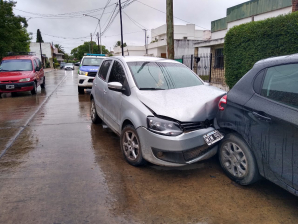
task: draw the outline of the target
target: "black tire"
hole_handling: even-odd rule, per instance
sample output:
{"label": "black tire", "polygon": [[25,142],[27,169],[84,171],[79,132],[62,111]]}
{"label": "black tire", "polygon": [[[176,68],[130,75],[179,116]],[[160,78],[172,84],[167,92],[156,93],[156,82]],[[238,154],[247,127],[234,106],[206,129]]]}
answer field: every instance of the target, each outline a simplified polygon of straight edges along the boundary
{"label": "black tire", "polygon": [[91,99],[91,109],[90,107],[91,113],[90,112],[91,116],[91,120],[93,124],[97,124],[102,122],[101,118],[98,116],[95,105],[94,99]]}
{"label": "black tire", "polygon": [[78,90],[79,94],[84,94],[85,93],[84,88],[80,87],[78,87]]}
{"label": "black tire", "polygon": [[32,91],[31,89],[31,93],[32,95],[36,95],[37,91],[37,86],[35,81],[34,83],[34,87]]}
{"label": "black tire", "polygon": [[258,169],[256,160],[253,154],[245,141],[241,137],[236,134],[231,133],[225,136],[221,143],[219,147],[219,159],[221,166],[228,177],[237,183],[241,185],[248,185],[252,184],[260,179],[260,175]]}
{"label": "black tire", "polygon": [[137,166],[142,166],[146,164],[147,163],[142,156],[142,153],[140,141],[137,133],[135,129],[132,125],[127,125],[123,128],[120,139],[120,144],[122,152],[126,160],[130,165]]}
{"label": "black tire", "polygon": [[44,82],[40,85],[42,89],[44,89],[46,84],[46,78],[44,76],[43,81]]}

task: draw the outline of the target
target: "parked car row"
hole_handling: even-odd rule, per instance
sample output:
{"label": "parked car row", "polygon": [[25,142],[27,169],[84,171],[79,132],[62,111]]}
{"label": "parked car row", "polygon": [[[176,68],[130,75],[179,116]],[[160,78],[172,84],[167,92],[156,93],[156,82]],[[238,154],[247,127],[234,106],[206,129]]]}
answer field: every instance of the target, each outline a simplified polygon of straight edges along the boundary
{"label": "parked car row", "polygon": [[165,59],[145,57],[116,57],[104,58],[97,72],[92,79],[93,85],[90,97],[91,101],[91,118],[93,123],[105,122],[120,137],[120,144],[123,155],[128,163],[135,166],[143,165],[147,162],[165,166],[181,166],[210,158],[218,152],[220,164],[227,175],[233,180],[242,185],[247,185],[255,182],[262,176],[284,188],[294,194],[298,196],[298,87],[298,55],[272,58],[257,62],[253,67],[228,93],[204,83],[198,76],[185,66],[177,62]]}

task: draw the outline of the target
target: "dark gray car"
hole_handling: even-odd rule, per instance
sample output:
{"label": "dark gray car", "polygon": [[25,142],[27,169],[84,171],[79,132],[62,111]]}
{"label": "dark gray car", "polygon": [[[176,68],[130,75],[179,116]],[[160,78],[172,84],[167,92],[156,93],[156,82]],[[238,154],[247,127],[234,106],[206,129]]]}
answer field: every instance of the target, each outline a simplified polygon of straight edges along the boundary
{"label": "dark gray car", "polygon": [[217,88],[205,85],[199,77],[184,65],[175,61],[166,59],[146,57],[112,57],[104,59],[94,80],[91,95],[91,117],[94,124],[103,121],[117,134],[121,136],[120,141],[122,151],[127,161],[133,165],[142,165],[146,161],[159,165],[170,166],[180,166],[209,158],[217,153],[217,143],[223,136],[213,128],[213,122],[217,109],[218,102],[225,92]]}
{"label": "dark gray car", "polygon": [[294,55],[271,58],[257,62],[251,70],[231,89],[227,95],[222,98],[219,104],[219,110],[216,120],[221,131],[226,133],[224,140],[222,140],[219,152],[220,163],[227,174],[230,178],[243,185],[248,185],[258,180],[260,175],[275,183],[298,196],[298,54]]}

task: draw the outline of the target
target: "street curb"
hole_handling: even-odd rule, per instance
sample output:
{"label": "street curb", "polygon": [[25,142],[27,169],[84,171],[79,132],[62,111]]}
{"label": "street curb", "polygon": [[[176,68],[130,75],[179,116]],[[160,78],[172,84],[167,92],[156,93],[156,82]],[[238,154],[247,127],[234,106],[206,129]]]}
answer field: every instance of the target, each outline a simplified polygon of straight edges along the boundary
{"label": "street curb", "polygon": [[13,136],[5,146],[4,150],[2,151],[0,155],[0,159],[4,156],[7,151],[13,144],[23,131],[25,129],[35,116],[41,109],[44,105],[55,92],[65,79],[66,79],[67,75],[65,75],[63,79],[60,81],[56,87],[45,99],[39,106],[35,111],[28,119],[22,127],[20,127],[19,131]]}

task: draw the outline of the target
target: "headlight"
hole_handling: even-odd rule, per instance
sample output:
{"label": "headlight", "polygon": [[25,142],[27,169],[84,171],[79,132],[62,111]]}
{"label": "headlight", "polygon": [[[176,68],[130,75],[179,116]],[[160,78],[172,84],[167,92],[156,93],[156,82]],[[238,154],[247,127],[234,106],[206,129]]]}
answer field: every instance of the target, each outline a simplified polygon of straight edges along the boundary
{"label": "headlight", "polygon": [[181,129],[179,124],[175,122],[162,119],[155,117],[147,117],[147,123],[148,129],[156,133],[169,136],[177,136],[183,133],[182,129]]}
{"label": "headlight", "polygon": [[87,76],[88,74],[88,72],[82,71],[80,71],[80,75],[84,75]]}
{"label": "headlight", "polygon": [[26,82],[30,81],[30,78],[26,78],[19,80],[19,82]]}

